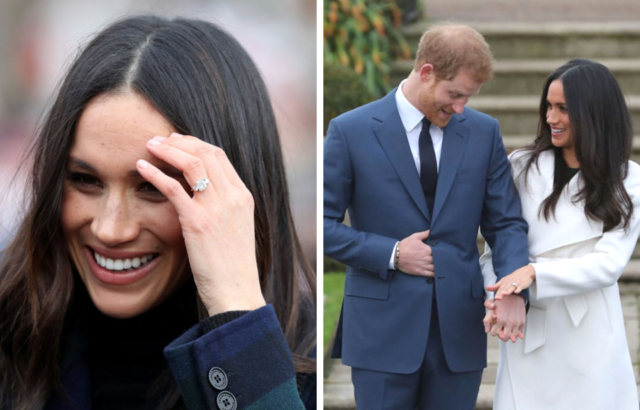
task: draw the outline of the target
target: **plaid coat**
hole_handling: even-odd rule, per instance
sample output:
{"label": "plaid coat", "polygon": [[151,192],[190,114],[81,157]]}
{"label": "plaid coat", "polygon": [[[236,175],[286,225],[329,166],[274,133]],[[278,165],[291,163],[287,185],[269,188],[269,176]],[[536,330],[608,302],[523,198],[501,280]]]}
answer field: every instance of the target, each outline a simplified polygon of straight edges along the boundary
{"label": "plaid coat", "polygon": [[[297,386],[292,356],[272,306],[267,305],[204,334],[197,324],[165,348],[165,355],[186,405],[190,410],[273,409],[294,409],[309,410],[316,409],[316,391],[315,374],[302,379],[300,393]],[[91,389],[88,363],[84,355],[77,353],[64,375],[64,385],[73,405],[54,396],[45,407],[46,410],[88,410],[91,406]],[[218,389],[214,387],[216,375],[226,378],[224,388]],[[79,353],[84,349],[77,345]]]}

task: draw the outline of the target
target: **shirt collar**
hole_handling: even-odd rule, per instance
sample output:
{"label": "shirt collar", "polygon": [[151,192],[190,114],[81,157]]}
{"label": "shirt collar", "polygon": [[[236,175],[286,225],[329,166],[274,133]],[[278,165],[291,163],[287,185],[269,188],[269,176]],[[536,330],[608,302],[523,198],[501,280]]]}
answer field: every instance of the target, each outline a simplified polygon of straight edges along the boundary
{"label": "shirt collar", "polygon": [[403,85],[406,81],[404,79],[398,87],[395,95],[398,112],[406,133],[411,131],[421,122],[424,117],[424,115],[407,100],[402,90]]}

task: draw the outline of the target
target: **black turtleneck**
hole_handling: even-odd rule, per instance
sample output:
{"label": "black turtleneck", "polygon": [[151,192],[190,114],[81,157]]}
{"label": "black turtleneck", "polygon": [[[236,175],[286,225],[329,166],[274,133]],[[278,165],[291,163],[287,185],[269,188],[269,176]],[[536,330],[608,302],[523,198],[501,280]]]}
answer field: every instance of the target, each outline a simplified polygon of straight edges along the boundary
{"label": "black turtleneck", "polygon": [[128,319],[115,319],[102,314],[91,302],[89,306],[84,328],[88,339],[88,354],[92,391],[92,410],[113,409],[146,409],[155,407],[153,403],[157,398],[149,400],[148,396],[152,387],[162,372],[169,368],[162,351],[166,346],[198,322],[197,308],[194,295],[196,291],[193,283],[189,282],[158,306],[136,317]]}
{"label": "black turtleneck", "polygon": [[[158,306],[136,317],[127,319],[115,319],[102,314],[92,302],[84,285],[76,273],[75,278],[76,295],[73,305],[70,320],[74,329],[81,335],[80,339],[70,338],[66,353],[65,362],[71,363],[80,355],[85,355],[89,362],[92,400],[92,410],[139,410],[154,409],[167,392],[167,388],[171,383],[172,376],[163,353],[164,348],[184,333],[198,322],[197,291],[193,281],[189,281]],[[202,320],[199,325],[202,333],[207,333],[247,313],[249,311],[229,311]]]}

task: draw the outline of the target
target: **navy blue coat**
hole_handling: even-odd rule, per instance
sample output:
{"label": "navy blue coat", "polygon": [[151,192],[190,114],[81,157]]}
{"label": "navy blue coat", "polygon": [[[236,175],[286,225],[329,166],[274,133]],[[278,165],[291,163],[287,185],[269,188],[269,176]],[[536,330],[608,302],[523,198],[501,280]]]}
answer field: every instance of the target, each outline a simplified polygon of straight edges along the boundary
{"label": "navy blue coat", "polygon": [[[434,286],[423,278],[388,269],[391,254],[396,242],[414,233],[431,229],[427,242],[432,248],[436,275],[435,286],[444,352],[449,369],[456,372],[479,370],[486,367],[487,340],[482,321],[484,314],[484,287],[477,247],[478,228],[494,251],[493,262],[498,279],[528,263],[527,225],[521,216],[520,200],[515,190],[508,161],[496,119],[469,108],[452,117],[444,132],[433,215],[429,212],[404,128],[398,113],[394,90],[382,99],[344,114],[331,121],[324,146],[324,254],[348,265],[341,325],[334,349],[334,357],[341,355],[345,364],[369,370],[408,374],[416,371],[422,362],[427,344]],[[350,227],[342,223],[348,209],[350,218]]]}
{"label": "navy blue coat", "polygon": [[[190,410],[219,409],[216,400],[221,391],[215,389],[209,381],[209,371],[215,367],[223,370],[228,378],[228,384],[222,391],[229,391],[237,400],[237,409],[316,409],[316,394],[315,375],[307,376],[299,393],[291,353],[272,306],[268,305],[244,315],[203,335],[199,325],[193,327],[165,348],[165,355],[185,403]],[[67,358],[63,384],[70,397],[71,404],[55,395],[47,402],[46,410],[87,410],[91,408],[91,390],[89,367],[80,338],[76,338],[78,345],[72,345],[70,351],[73,356]]]}

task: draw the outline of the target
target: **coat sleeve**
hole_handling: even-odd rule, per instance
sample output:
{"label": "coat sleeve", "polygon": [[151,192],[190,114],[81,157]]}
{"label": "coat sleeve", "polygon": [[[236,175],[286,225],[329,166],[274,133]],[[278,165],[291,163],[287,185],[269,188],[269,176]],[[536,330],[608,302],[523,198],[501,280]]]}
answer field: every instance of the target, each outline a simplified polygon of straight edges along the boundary
{"label": "coat sleeve", "polygon": [[[487,257],[491,258],[491,269],[495,276],[499,279],[528,264],[529,260],[527,236],[528,226],[521,214],[521,205],[511,173],[511,167],[496,120],[494,141],[487,179],[487,183],[481,223],[481,233],[493,251],[484,257],[483,275],[486,283],[488,276],[484,272],[490,267],[486,262]],[[525,290],[520,294],[528,300],[528,292]]]}
{"label": "coat sleeve", "polygon": [[384,279],[389,279],[389,262],[397,239],[370,233],[359,231],[342,223],[347,209],[351,204],[354,185],[354,177],[348,144],[338,121],[334,120],[330,123],[324,146],[324,253],[329,256],[349,266],[368,271]]}
{"label": "coat sleeve", "polygon": [[605,232],[601,238],[595,245],[593,251],[581,257],[556,259],[531,264],[536,272],[536,278],[535,285],[538,299],[572,295],[603,288],[614,285],[620,277],[629,261],[637,243],[640,232],[640,174],[638,164],[630,163],[629,175],[625,181],[625,187],[633,203],[634,211],[627,231],[621,227]]}
{"label": "coat sleeve", "polygon": [[[207,333],[203,333],[199,324],[193,327],[165,348],[164,353],[187,407],[191,410],[218,409],[217,396],[228,397],[230,392],[237,404],[237,409],[305,409],[297,389],[296,377],[292,355],[272,306],[268,305],[250,312]],[[216,373],[226,380],[226,385],[218,390],[209,379],[210,373],[214,367]]]}
{"label": "coat sleeve", "polygon": [[485,247],[484,252],[481,256],[479,260],[484,281],[484,284],[486,299],[493,299],[494,292],[486,290],[487,287],[496,283],[497,279],[493,268],[492,257],[492,252],[488,244],[485,241]]}

